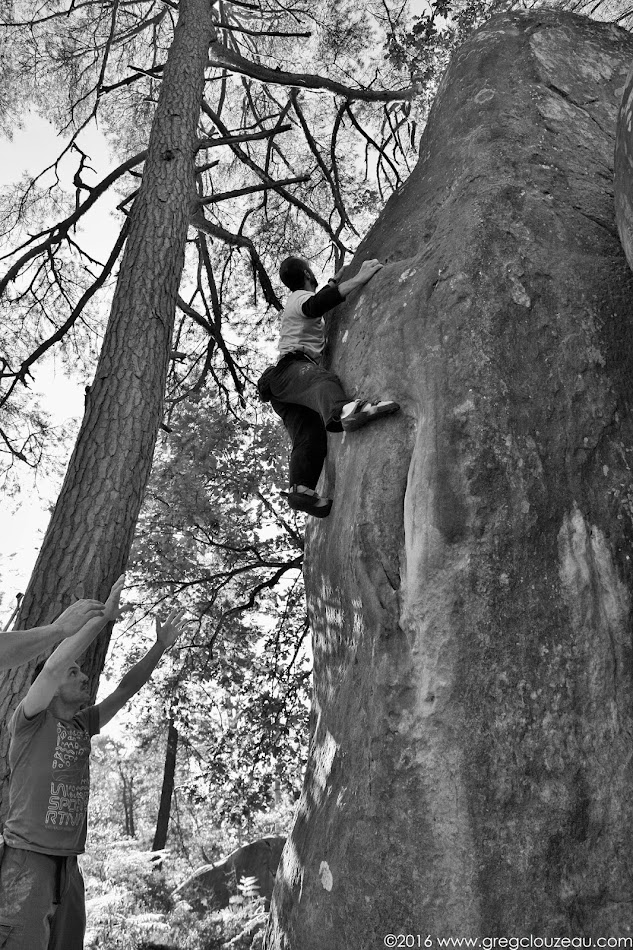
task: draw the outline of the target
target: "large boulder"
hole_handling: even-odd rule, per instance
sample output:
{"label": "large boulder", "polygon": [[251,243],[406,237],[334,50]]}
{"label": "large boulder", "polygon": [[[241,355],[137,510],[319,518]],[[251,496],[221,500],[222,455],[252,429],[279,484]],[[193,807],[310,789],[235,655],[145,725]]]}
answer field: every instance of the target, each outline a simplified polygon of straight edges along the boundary
{"label": "large boulder", "polygon": [[359,249],[355,264],[375,256],[388,263],[364,290],[336,312],[330,327],[332,363],[351,394],[399,399],[402,414],[331,441],[325,487],[336,497],[331,517],[309,526],[305,575],[314,646],[314,730],[298,817],[280,862],[265,945],[270,950],[339,950],[344,947],[381,947],[387,933],[428,937],[618,935],[631,933],[633,910],[630,891],[633,832],[633,682],[631,619],[633,507],[631,394],[633,390],[633,279],[616,233],[612,178],[616,115],[633,53],[633,38],[622,29],[570,15],[539,10],[495,17],[459,50],[443,80],[421,146],[420,163]]}
{"label": "large boulder", "polygon": [[627,78],[620,106],[616,131],[615,164],[614,170],[616,219],[620,238],[629,264],[633,269],[633,66]]}
{"label": "large boulder", "polygon": [[202,866],[176,888],[172,896],[177,899],[186,900],[196,912],[204,912],[210,908],[222,908],[228,906],[230,897],[238,894],[238,886],[242,878],[256,878],[259,896],[264,898],[266,907],[271,899],[278,864],[286,838],[281,836],[268,836],[238,848],[217,864]]}

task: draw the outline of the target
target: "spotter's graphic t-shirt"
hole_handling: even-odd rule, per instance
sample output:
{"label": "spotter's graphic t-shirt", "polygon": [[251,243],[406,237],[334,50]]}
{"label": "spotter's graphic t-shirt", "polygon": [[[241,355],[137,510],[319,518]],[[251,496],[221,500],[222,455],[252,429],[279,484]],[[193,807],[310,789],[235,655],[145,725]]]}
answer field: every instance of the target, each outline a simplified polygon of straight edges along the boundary
{"label": "spotter's graphic t-shirt", "polygon": [[11,772],[9,791],[9,812],[4,828],[4,839],[10,847],[53,855],[76,855],[84,852],[87,829],[87,811],[90,787],[89,760],[92,736],[99,731],[99,714],[95,706],[82,710],[71,720],[59,720],[48,709],[27,720],[21,702],[10,723],[9,763]]}

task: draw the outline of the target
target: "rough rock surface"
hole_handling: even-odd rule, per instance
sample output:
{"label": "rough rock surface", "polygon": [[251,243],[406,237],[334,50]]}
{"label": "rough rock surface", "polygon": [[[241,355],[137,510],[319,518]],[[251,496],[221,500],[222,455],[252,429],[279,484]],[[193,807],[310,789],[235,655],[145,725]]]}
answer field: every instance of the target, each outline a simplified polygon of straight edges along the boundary
{"label": "rough rock surface", "polygon": [[382,947],[386,933],[442,937],[612,935],[631,934],[633,854],[631,567],[633,426],[628,406],[633,390],[633,279],[616,233],[612,178],[617,111],[633,55],[633,37],[620,29],[567,14],[538,11],[495,17],[460,49],[445,76],[422,142],[419,166],[393,199],[356,255],[388,262],[362,293],[336,312],[331,325],[332,364],[352,394],[398,398],[402,414],[332,441],[326,478],[336,500],[331,517],[308,528],[306,579],[315,653],[314,728],[299,815],[280,862],[265,945],[270,950],[333,950]]}
{"label": "rough rock surface", "polygon": [[211,906],[220,907],[228,906],[230,896],[236,894],[236,887],[242,877],[257,877],[259,894],[269,902],[273,889],[277,867],[286,839],[280,836],[269,836],[252,842],[237,849],[220,862],[199,868],[173,892],[173,896],[187,901],[196,911],[203,912]]}
{"label": "rough rock surface", "polygon": [[618,116],[616,134],[614,181],[616,215],[616,219],[621,241],[629,264],[633,269],[633,67],[627,78]]}

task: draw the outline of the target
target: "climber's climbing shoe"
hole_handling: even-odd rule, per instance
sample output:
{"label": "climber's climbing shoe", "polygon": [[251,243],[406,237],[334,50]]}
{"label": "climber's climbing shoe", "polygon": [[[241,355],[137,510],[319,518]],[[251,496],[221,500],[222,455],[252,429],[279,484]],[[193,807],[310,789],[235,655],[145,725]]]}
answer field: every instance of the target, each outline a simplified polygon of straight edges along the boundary
{"label": "climber's climbing shoe", "polygon": [[304,486],[297,485],[293,485],[289,493],[281,492],[287,497],[289,506],[294,510],[302,511],[314,517],[320,518],[324,518],[328,516],[332,507],[332,500],[318,495],[316,492]]}
{"label": "climber's climbing shoe", "polygon": [[393,401],[382,401],[377,403],[373,403],[358,400],[345,406],[342,412],[340,421],[344,431],[352,431],[362,427],[374,420],[395,413],[400,409],[400,405]]}

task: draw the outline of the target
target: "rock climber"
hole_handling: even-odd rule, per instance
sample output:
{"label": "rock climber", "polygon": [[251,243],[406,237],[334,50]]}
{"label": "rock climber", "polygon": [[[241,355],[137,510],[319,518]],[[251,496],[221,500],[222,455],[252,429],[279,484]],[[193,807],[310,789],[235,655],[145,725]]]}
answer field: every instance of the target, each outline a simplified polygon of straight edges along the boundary
{"label": "rock climber", "polygon": [[315,490],[327,452],[327,432],[353,431],[375,420],[398,411],[399,404],[392,401],[369,402],[359,399],[351,400],[345,393],[337,376],[323,367],[321,361],[325,343],[324,314],[339,304],[352,292],[368,283],[383,266],[378,260],[364,261],[356,275],[339,283],[338,274],[316,293],[318,283],[307,261],[293,255],[282,262],[279,273],[281,281],[291,292],[282,311],[277,363],[266,370],[258,382],[258,390],[263,401],[270,401],[272,408],[280,416],[292,442],[290,462],[288,502],[291,508],[323,519],[331,512],[332,500],[321,496]]}

